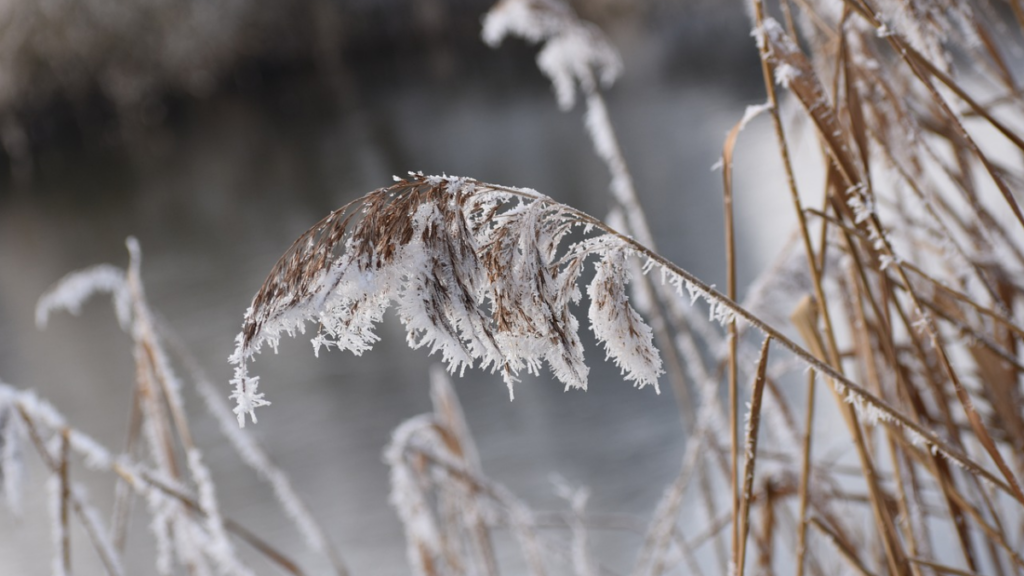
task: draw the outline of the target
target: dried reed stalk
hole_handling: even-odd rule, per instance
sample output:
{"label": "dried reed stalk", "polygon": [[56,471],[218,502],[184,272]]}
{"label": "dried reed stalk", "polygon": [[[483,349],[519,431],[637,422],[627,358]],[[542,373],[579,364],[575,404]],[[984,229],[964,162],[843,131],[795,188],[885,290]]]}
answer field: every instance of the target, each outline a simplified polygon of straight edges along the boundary
{"label": "dried reed stalk", "polygon": [[768,363],[770,341],[770,337],[764,340],[758,363],[756,379],[753,386],[753,391],[747,416],[747,427],[744,444],[745,448],[744,481],[740,497],[739,520],[739,534],[736,567],[736,574],[744,574],[747,544],[747,540],[750,530],[750,510],[754,480],[758,443],[758,434],[761,418],[762,399],[766,380],[766,371]]}

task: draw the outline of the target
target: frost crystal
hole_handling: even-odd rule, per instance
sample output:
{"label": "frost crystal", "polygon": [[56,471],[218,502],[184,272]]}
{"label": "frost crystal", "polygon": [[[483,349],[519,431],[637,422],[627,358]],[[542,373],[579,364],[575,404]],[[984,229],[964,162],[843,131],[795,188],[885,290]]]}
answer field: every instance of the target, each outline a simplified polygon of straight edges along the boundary
{"label": "frost crystal", "polygon": [[236,401],[235,413],[240,427],[244,427],[247,414],[256,424],[255,408],[271,404],[264,399],[264,394],[257,391],[259,377],[248,377],[245,364],[236,365],[235,378],[230,382],[236,386],[230,397]]}
{"label": "frost crystal", "polygon": [[558,0],[506,0],[495,5],[485,16],[482,35],[485,42],[491,46],[497,46],[507,35],[518,36],[531,43],[545,43],[537,57],[537,65],[552,83],[560,107],[565,110],[572,108],[575,102],[575,91],[577,83],[587,92],[594,91],[598,81],[605,86],[611,85],[621,73],[622,63],[617,52],[595,26],[579,20],[567,5]]}
{"label": "frost crystal", "polygon": [[651,383],[658,390],[657,378],[663,373],[661,358],[653,343],[653,331],[630,305],[625,290],[625,284],[628,280],[628,272],[625,266],[625,255],[620,251],[614,251],[607,254],[597,265],[597,274],[588,289],[588,295],[591,301],[589,316],[591,328],[599,341],[603,342],[608,356],[614,359],[628,380],[633,381],[639,388]]}
{"label": "frost crystal", "polygon": [[860,224],[871,219],[875,212],[875,207],[873,201],[863,196],[861,192],[861,187],[850,189],[847,204],[853,212],[855,217],[855,223]]}
{"label": "frost crystal", "polygon": [[774,73],[776,83],[783,87],[788,89],[794,80],[795,80],[801,76],[801,71],[797,68],[787,63],[783,62],[776,67]]}
{"label": "frost crystal", "polygon": [[[771,110],[772,106],[770,102],[766,102],[758,105],[748,105],[745,110],[744,114],[739,124],[740,130],[743,130],[749,122],[764,112]],[[779,70],[777,69],[776,73],[778,74]]]}
{"label": "frost crystal", "polygon": [[130,298],[125,280],[125,272],[120,268],[107,264],[103,264],[69,274],[59,281],[39,299],[35,314],[37,327],[46,327],[51,312],[64,309],[75,316],[79,313],[84,302],[97,293],[111,293],[118,319],[122,328],[127,330],[130,320]]}

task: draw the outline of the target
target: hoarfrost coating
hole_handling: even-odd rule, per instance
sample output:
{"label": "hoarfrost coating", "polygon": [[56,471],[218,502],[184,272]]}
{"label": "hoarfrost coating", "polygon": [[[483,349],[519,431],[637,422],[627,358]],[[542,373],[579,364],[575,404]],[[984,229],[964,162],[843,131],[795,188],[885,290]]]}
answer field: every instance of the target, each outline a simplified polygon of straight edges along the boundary
{"label": "hoarfrost coating", "polygon": [[[578,321],[566,305],[581,298],[576,283],[585,260],[591,256],[602,259],[619,249],[638,253],[659,265],[663,282],[709,304],[709,318],[723,325],[741,321],[767,335],[828,378],[844,395],[848,391],[899,424],[928,438],[937,451],[1015,495],[1013,486],[1000,481],[971,458],[864,387],[851,380],[779,331],[686,271],[596,219],[533,191],[489,184],[467,178],[428,176],[417,173],[386,188],[381,188],[331,213],[301,236],[277,262],[247,311],[231,361],[236,364],[236,414],[241,425],[252,409],[266,402],[255,390],[256,377],[248,377],[247,364],[266,342],[275,345],[283,332],[293,335],[308,321],[320,321],[330,337],[353,336],[350,329],[366,302],[375,302],[377,319],[394,300],[408,310],[424,309],[431,324],[420,329],[407,323],[408,340],[415,345],[444,340],[439,346],[451,346],[448,369],[453,372],[480,362],[480,368],[500,371],[511,391],[522,369],[535,374],[545,362],[566,387],[586,388],[587,368],[577,333]],[[409,290],[403,283],[425,279],[410,279],[400,264],[408,250],[432,259],[433,268],[451,276],[448,285],[428,278],[419,290]],[[382,286],[379,294],[370,294],[350,280],[374,269],[373,279],[387,274],[401,282]],[[561,246],[570,229],[588,227],[598,235]],[[354,289],[362,300],[350,299]],[[479,307],[489,302],[489,314]]]}
{"label": "hoarfrost coating", "polygon": [[[480,368],[501,372],[510,391],[523,370],[536,375],[545,363],[567,388],[586,388],[589,371],[578,334],[579,322],[569,307],[583,296],[577,284],[586,258],[622,260],[630,251],[612,235],[592,230],[595,222],[535,192],[484,184],[470,179],[416,174],[335,211],[300,237],[276,265],[248,310],[231,362],[235,364],[235,411],[241,425],[246,415],[266,402],[257,390],[258,377],[249,375],[247,362],[267,344],[274,348],[283,334],[295,335],[308,321],[319,324],[313,348],[336,348],[361,353],[378,341],[373,329],[393,303],[412,348],[427,347],[431,353],[439,352],[452,374],[478,364]],[[662,363],[652,342],[651,330],[627,302],[623,285],[612,281],[606,270],[587,291],[602,304],[591,308],[590,321],[611,356],[638,385],[656,384]],[[571,230],[590,226],[592,236],[576,242],[565,241]],[[624,273],[623,264],[607,264]]]}

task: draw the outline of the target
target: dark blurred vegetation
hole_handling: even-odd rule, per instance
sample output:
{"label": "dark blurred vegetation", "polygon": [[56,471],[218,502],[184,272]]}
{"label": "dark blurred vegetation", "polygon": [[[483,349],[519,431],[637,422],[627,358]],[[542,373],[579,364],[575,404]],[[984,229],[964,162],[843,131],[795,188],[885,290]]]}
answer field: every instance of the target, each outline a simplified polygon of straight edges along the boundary
{"label": "dark blurred vegetation", "polygon": [[[549,90],[533,64],[533,48],[514,42],[495,52],[479,41],[480,20],[492,0],[17,0],[0,8],[0,142],[5,160],[0,163],[0,190],[24,190],[40,174],[40,155],[57,148],[71,155],[123,146],[142,130],[174,124],[176,114],[217,94],[233,93],[257,100],[274,112],[316,101],[315,109],[356,110],[364,99],[387,90],[415,90],[419,82],[456,83],[467,74],[486,78],[498,94],[510,87]],[[756,77],[757,55],[749,48],[747,23],[738,0],[575,0],[575,9],[615,36],[640,37],[660,42],[660,71],[666,78],[708,76],[730,83]],[[298,84],[304,95],[297,100],[290,95]]]}

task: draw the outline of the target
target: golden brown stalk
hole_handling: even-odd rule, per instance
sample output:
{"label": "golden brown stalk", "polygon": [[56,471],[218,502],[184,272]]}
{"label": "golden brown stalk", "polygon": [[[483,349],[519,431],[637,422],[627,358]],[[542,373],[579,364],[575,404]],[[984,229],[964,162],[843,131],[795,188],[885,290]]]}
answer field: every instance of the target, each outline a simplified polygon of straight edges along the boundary
{"label": "golden brown stalk", "polygon": [[[1024,570],[1024,558],[1007,539],[1003,531],[989,523],[982,512],[972,505],[969,498],[951,486],[943,485],[947,497],[954,501],[958,509],[966,513],[981,529],[988,537],[999,545],[1007,554],[1013,563],[1020,568]],[[897,436],[896,439],[902,444],[903,452],[930,470],[934,466],[929,463],[929,456],[916,447],[912,445],[906,440]]]}
{"label": "golden brown stalk", "polygon": [[[828,355],[819,358],[827,361],[836,372],[842,372],[833,328],[805,218],[798,193],[777,103],[772,71],[775,66],[786,65],[798,72],[789,82],[790,91],[796,95],[813,121],[835,165],[852,187],[861,180],[854,156],[846,144],[845,129],[831,109],[824,91],[807,59],[794,43],[780,30],[768,29],[761,0],[754,0],[755,24],[758,30],[763,79],[771,108],[776,137],[786,175],[791,197],[800,227],[805,250],[824,324]],[[853,437],[873,502],[877,527],[885,549],[890,571],[894,574],[903,574],[906,569],[900,544],[894,533],[894,523],[883,504],[874,468],[853,409],[836,393],[840,411]]]}
{"label": "golden brown stalk", "polygon": [[[741,535],[739,479],[738,385],[737,361],[738,339],[736,321],[732,320],[728,325],[729,352],[728,359],[728,401],[730,436],[730,444],[731,486],[730,491],[733,515],[732,538],[732,562],[742,559],[742,551],[745,545],[741,540]],[[732,155],[739,132],[742,128],[742,119],[728,134],[723,150],[723,199],[725,223],[724,227],[726,251],[727,281],[727,294],[730,299],[736,300],[736,264],[732,182]],[[741,567],[738,573],[742,575],[742,564],[737,564]]]}
{"label": "golden brown stalk", "polygon": [[[804,572],[807,547],[807,517],[809,486],[811,471],[811,456],[813,432],[815,393],[815,375],[813,369],[808,375],[807,395],[801,465],[797,525],[796,566],[796,576],[803,576]],[[816,354],[825,355],[817,330],[817,309],[811,296],[803,296],[791,316],[791,320],[804,340]]]}
{"label": "golden brown stalk", "polygon": [[763,343],[760,354],[755,382],[754,382],[745,438],[745,451],[744,482],[740,504],[740,529],[738,551],[736,562],[736,574],[742,576],[744,572],[746,558],[747,540],[750,529],[750,510],[758,449],[758,435],[760,423],[763,392],[765,387],[766,373],[771,337],[766,337]]}

